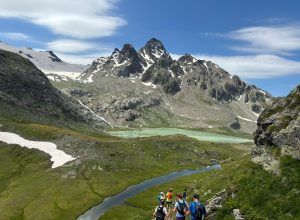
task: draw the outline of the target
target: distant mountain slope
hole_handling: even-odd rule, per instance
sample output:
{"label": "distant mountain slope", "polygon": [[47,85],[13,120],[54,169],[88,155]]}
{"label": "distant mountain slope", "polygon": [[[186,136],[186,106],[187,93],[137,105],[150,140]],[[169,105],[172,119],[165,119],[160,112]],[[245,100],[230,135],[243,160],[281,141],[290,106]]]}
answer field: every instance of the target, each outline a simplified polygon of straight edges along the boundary
{"label": "distant mountain slope", "polygon": [[82,84],[75,88],[71,85],[55,84],[82,101],[95,111],[100,113],[118,125],[143,126],[156,126],[213,127],[228,127],[251,132],[255,131],[257,117],[266,106],[271,102],[272,96],[266,92],[252,85],[248,85],[237,76],[231,74],[212,62],[198,59],[188,54],[181,57],[177,60],[173,59],[159,40],[152,38],[141,49],[137,50],[130,44],[125,44],[121,50],[116,48],[110,56],[98,58],[79,78],[83,82],[88,82],[87,86]]}
{"label": "distant mountain slope", "polygon": [[258,147],[271,147],[273,146],[280,147],[281,153],[291,155],[296,158],[300,160],[300,85],[294,89],[287,97],[278,99],[278,100],[264,110],[258,119],[258,128],[255,133],[255,141]]}
{"label": "distant mountain slope", "polygon": [[17,48],[4,43],[0,41],[0,49],[12,52],[20,55],[28,59],[47,75],[48,78],[54,81],[65,81],[74,80],[89,66],[85,65],[73,64],[67,63],[63,61],[55,55],[53,51],[36,51],[30,48]]}
{"label": "distant mountain slope", "polygon": [[68,125],[68,123],[75,124],[80,124],[100,126],[106,125],[106,123],[89,110],[82,106],[79,102],[68,97],[52,86],[45,74],[35,67],[29,60],[24,58],[21,56],[11,52],[0,50],[0,114],[11,117],[17,117],[34,121],[47,123]]}

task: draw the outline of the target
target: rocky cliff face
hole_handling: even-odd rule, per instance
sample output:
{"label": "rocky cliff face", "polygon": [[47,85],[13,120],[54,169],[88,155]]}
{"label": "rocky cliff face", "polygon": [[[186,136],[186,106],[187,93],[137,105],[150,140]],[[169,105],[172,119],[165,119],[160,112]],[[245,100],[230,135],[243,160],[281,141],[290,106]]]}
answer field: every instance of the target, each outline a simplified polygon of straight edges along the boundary
{"label": "rocky cliff face", "polygon": [[237,76],[229,73],[213,62],[198,59],[188,54],[181,57],[177,60],[173,59],[160,40],[152,38],[138,51],[130,44],[126,44],[120,49],[115,49],[109,57],[101,57],[94,61],[90,67],[78,77],[78,87],[74,88],[73,84],[54,84],[71,94],[80,88],[82,94],[86,93],[90,95],[81,95],[76,93],[73,97],[83,102],[98,114],[103,115],[116,125],[123,126],[158,126],[215,127],[229,127],[233,129],[252,133],[256,128],[256,121],[259,114],[271,101],[272,96],[252,85],[248,85]]}
{"label": "rocky cliff face", "polygon": [[89,69],[86,70],[80,77],[83,81],[90,82],[96,81],[105,76],[137,78],[141,78],[142,83],[147,83],[162,89],[167,94],[174,95],[190,87],[197,89],[219,102],[227,103],[239,98],[243,95],[245,96],[245,102],[250,103],[252,108],[255,113],[260,113],[264,107],[266,102],[271,96],[265,92],[260,90],[254,86],[249,86],[236,75],[232,76],[229,73],[212,62],[203,60],[199,60],[187,54],[174,61],[163,45],[159,40],[152,38],[140,50],[136,51],[133,46],[129,44],[125,44],[121,50],[115,49],[111,56],[107,57],[102,57],[93,62]]}
{"label": "rocky cliff face", "polygon": [[98,118],[76,101],[68,97],[52,86],[45,74],[38,69],[28,60],[16,54],[6,51],[0,50],[0,100],[1,106],[0,110],[3,114],[12,116],[13,117],[19,115],[24,117],[27,119],[40,122],[48,122],[56,124],[78,123],[87,124],[92,124],[100,126],[105,125],[104,121]]}
{"label": "rocky cliff face", "polygon": [[281,98],[276,101],[270,106],[265,109],[259,117],[257,122],[258,128],[254,134],[255,135],[254,139],[256,144],[258,148],[262,148],[270,146],[280,147],[281,153],[284,154],[291,155],[296,158],[300,159],[300,99],[300,85],[292,91],[287,97]]}

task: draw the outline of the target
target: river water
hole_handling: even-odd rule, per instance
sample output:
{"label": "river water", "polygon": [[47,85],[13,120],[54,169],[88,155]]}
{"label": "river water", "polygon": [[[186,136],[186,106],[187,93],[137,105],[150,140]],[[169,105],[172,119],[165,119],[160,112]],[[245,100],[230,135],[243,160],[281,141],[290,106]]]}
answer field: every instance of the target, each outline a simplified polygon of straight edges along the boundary
{"label": "river water", "polygon": [[[171,173],[167,175],[156,178],[150,179],[142,182],[136,185],[131,186],[117,195],[104,199],[101,203],[93,207],[77,218],[77,220],[98,220],[106,211],[115,206],[123,204],[125,201],[139,193],[151,187],[165,183],[173,180],[177,178],[194,174],[206,172],[213,170],[219,169],[222,167],[219,165],[215,165],[209,166],[199,169],[193,170],[184,170]],[[233,144],[253,142],[252,140],[242,138],[219,134],[207,132],[184,129],[172,128],[145,128],[145,129],[117,131],[108,131],[109,135],[125,138],[132,138],[147,137],[156,136],[179,135],[177,134],[183,135],[203,141],[215,142],[218,143],[229,143]]]}
{"label": "river water", "polygon": [[156,178],[150,179],[142,182],[136,185],[131,186],[117,195],[104,199],[101,203],[93,207],[77,218],[77,220],[98,220],[106,211],[115,206],[123,204],[127,200],[132,197],[141,192],[148,189],[148,188],[168,182],[180,177],[187,176],[194,174],[208,172],[208,171],[220,169],[222,167],[219,165],[214,165],[194,170],[184,170],[171,173],[167,175]]}

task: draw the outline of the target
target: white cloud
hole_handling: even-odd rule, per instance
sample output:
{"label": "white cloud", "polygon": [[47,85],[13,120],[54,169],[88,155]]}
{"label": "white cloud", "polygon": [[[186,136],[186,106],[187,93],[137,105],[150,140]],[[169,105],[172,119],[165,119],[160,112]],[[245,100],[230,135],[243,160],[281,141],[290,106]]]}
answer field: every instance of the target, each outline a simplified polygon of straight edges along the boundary
{"label": "white cloud", "polygon": [[[244,79],[257,79],[270,78],[299,74],[299,84],[300,82],[300,62],[287,59],[274,55],[264,55],[242,56],[226,56],[204,55],[200,55],[194,54],[193,56],[201,60],[208,60],[214,62],[227,71],[232,74],[237,75]],[[176,54],[172,54],[173,59],[178,59],[181,55]]]}
{"label": "white cloud", "polygon": [[18,40],[28,40],[31,38],[27,35],[22,33],[14,32],[1,32],[0,35],[0,37],[7,38],[5,39]]}
{"label": "white cloud", "polygon": [[126,24],[126,21],[120,17],[111,15],[117,1],[115,0],[84,0],[86,1],[76,0],[72,1],[66,0],[50,0],[52,1],[44,0],[13,0],[15,1],[0,0],[0,17],[13,18],[19,18],[44,27],[56,34],[77,38],[85,39],[109,36],[113,35],[119,27]]}
{"label": "white cloud", "polygon": [[300,62],[287,59],[274,55],[265,55],[243,56],[214,56],[198,55],[194,55],[199,59],[211,60],[213,62],[217,64],[232,74],[235,74],[245,79],[254,79],[271,78],[290,75],[296,74],[300,74]]}
{"label": "white cloud", "polygon": [[[229,72],[240,76],[245,79],[254,79],[271,78],[299,74],[300,76],[300,62],[283,57],[292,54],[300,50],[300,24],[290,24],[285,26],[260,26],[246,27],[226,33],[204,33],[208,36],[223,37],[235,40],[240,41],[236,46],[232,46],[229,48],[241,52],[246,52],[253,55],[222,56],[214,55],[194,55],[199,59],[210,60],[217,64]],[[275,20],[270,20],[274,23]]]}
{"label": "white cloud", "polygon": [[111,52],[111,50],[109,54],[107,51],[100,51],[97,53],[88,54],[80,55],[75,55],[63,53],[55,53],[56,55],[64,61],[69,63],[78,64],[90,64],[95,60],[100,57],[104,56],[105,57],[110,55]]}
{"label": "white cloud", "polygon": [[264,54],[275,54],[288,55],[295,51],[300,50],[300,25],[288,25],[286,26],[260,26],[248,27],[233,31],[227,34],[223,34],[223,36],[236,40],[243,41],[245,44],[241,46],[235,46],[231,48],[238,51],[246,52]]}
{"label": "white cloud", "polygon": [[91,64],[93,60],[94,60],[101,56],[107,56],[111,54],[114,48],[109,45],[106,45],[98,43],[89,42],[85,41],[68,39],[61,39],[46,43],[47,50],[52,50],[63,60],[70,63],[85,64]]}
{"label": "white cloud", "polygon": [[84,41],[68,39],[60,39],[58,40],[52,41],[47,43],[47,47],[49,50],[53,50],[56,52],[75,53],[84,51],[97,48],[98,47],[97,44],[92,43]]}

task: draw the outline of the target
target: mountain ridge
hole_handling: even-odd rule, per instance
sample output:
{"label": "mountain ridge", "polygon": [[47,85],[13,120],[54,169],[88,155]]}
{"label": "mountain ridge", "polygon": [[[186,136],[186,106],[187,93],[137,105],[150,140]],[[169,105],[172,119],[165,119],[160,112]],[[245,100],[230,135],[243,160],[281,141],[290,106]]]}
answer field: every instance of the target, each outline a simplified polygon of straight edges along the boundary
{"label": "mountain ridge", "polygon": [[[89,68],[75,77],[66,77],[55,74],[46,74],[53,85],[76,100],[87,110],[96,115],[101,115],[115,126],[162,126],[214,128],[219,127],[227,127],[231,129],[245,131],[251,134],[256,128],[256,121],[259,114],[272,101],[272,96],[266,92],[252,85],[248,85],[236,75],[232,75],[211,61],[199,60],[189,54],[185,54],[176,60],[172,58],[162,43],[155,38],[150,38],[144,46],[137,50],[131,44],[125,43],[121,49],[116,48],[109,57],[101,57],[93,61]],[[60,63],[60,59],[53,53],[47,52],[54,59],[50,62]]]}
{"label": "mountain ridge", "polygon": [[61,59],[52,51],[37,51],[31,48],[20,48],[14,47],[3,42],[0,42],[0,49],[18,54],[25,58],[30,60],[35,66],[45,73],[48,78],[53,81],[67,81],[74,80],[89,66],[78,64],[72,64],[65,62]]}
{"label": "mountain ridge", "polygon": [[46,123],[65,126],[69,126],[78,124],[86,126],[94,126],[99,128],[107,126],[107,122],[94,115],[93,113],[82,106],[75,100],[67,96],[53,86],[44,73],[37,68],[30,60],[12,52],[6,51],[0,49],[0,99],[1,107],[0,109],[1,115],[7,115],[11,117],[12,113],[14,118],[21,118],[25,120],[33,121],[41,123]]}
{"label": "mountain ridge", "polygon": [[[65,86],[59,83],[55,83],[68,93],[84,94],[88,93],[92,96],[76,96],[83,102],[96,112],[104,116],[119,126],[172,126],[213,127],[217,125],[234,129],[245,129],[252,133],[255,129],[254,125],[260,112],[271,102],[272,96],[266,92],[252,85],[248,85],[236,75],[232,75],[211,61],[199,60],[186,53],[175,61],[167,51],[161,41],[151,37],[140,49],[135,49],[132,45],[127,43],[120,49],[116,48],[110,56],[97,58],[89,68],[80,75],[77,89],[70,86]],[[223,118],[215,118],[211,110],[226,109]],[[184,119],[191,120],[188,126]]]}

